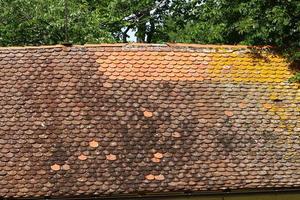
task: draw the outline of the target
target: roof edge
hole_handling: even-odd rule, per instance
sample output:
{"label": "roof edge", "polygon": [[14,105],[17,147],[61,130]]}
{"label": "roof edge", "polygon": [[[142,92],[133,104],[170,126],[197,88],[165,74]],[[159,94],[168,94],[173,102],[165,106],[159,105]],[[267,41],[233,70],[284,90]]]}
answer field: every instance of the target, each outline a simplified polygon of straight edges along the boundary
{"label": "roof edge", "polygon": [[214,44],[199,44],[179,43],[161,43],[163,44],[155,43],[100,43],[98,44],[93,44],[75,45],[69,46],[61,44],[53,45],[30,46],[12,46],[0,47],[0,50],[11,49],[33,49],[52,48],[56,48],[81,47],[172,47],[177,48],[175,47],[182,48],[219,48],[240,49],[245,49],[258,48],[262,49],[273,48],[272,46],[264,45],[266,46],[261,45],[261,46],[235,45]]}

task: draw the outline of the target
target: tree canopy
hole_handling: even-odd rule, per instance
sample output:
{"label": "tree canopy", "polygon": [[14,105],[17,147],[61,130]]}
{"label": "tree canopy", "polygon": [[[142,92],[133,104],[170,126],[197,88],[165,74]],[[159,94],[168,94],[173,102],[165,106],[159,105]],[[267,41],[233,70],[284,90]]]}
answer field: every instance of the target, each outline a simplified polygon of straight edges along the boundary
{"label": "tree canopy", "polygon": [[155,43],[172,42],[226,44],[271,45],[281,48],[293,58],[300,57],[296,50],[300,48],[300,0],[294,0],[100,0],[0,0],[0,46],[21,45],[33,45],[62,43],[66,41],[79,44],[88,43],[113,42],[128,42],[129,32],[134,32],[138,42],[150,42]]}
{"label": "tree canopy", "polygon": [[[188,6],[184,3],[180,4],[186,7],[180,7],[179,4],[173,4],[174,16],[169,16],[166,25],[166,31],[169,35],[170,40],[186,42],[201,43],[243,44],[250,45],[272,45],[289,51],[293,51],[300,47],[300,0],[210,0],[202,1],[190,1]],[[180,15],[174,14],[184,10]]]}
{"label": "tree canopy", "polygon": [[74,0],[70,1],[67,1],[67,14],[69,22],[68,26],[65,25],[65,2],[61,0],[0,0],[0,45],[4,46],[9,45],[29,45],[52,44],[62,43],[68,37],[73,43],[98,42],[108,42],[113,41],[111,34],[102,29],[99,28],[99,21],[97,13],[92,11],[90,6],[87,2]]}

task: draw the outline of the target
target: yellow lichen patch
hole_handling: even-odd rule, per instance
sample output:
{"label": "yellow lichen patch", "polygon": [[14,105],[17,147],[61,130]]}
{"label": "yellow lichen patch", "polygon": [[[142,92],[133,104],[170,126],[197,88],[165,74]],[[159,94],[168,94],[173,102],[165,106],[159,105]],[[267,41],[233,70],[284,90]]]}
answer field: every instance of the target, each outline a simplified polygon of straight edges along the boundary
{"label": "yellow lichen patch", "polygon": [[269,99],[271,100],[275,100],[279,98],[278,95],[279,94],[277,94],[273,92],[273,93],[270,94]]}
{"label": "yellow lichen patch", "polygon": [[[284,152],[283,159],[292,160],[295,162],[300,162],[300,157],[298,151],[294,146],[295,142],[294,139],[296,135],[297,138],[299,133],[296,132],[294,125],[289,122],[291,109],[297,110],[297,107],[291,108],[290,106],[288,107],[284,104],[279,103],[275,103],[271,105],[273,106],[266,106],[270,108],[268,108],[268,115],[274,115],[279,117],[279,122],[276,129],[281,132],[277,139],[276,140],[273,144],[280,147],[280,146],[284,145],[287,149],[288,150]],[[271,91],[274,89],[282,89],[277,93],[272,92],[269,94],[269,99],[273,100],[284,99],[284,95],[288,94],[282,85],[277,85],[269,91]]]}
{"label": "yellow lichen patch", "polygon": [[269,83],[273,82],[274,83],[286,82],[291,75],[292,74],[289,70],[288,66],[288,62],[282,58],[269,53],[264,52],[260,54],[256,54],[250,51],[241,53],[234,52],[230,53],[214,53],[211,57],[212,59],[209,64],[208,71],[208,77],[212,80],[216,81],[233,82],[242,82]]}
{"label": "yellow lichen patch", "polygon": [[[298,89],[298,91],[294,99],[295,104],[296,103],[300,102],[300,89]],[[299,105],[299,107],[300,107],[300,106]]]}
{"label": "yellow lichen patch", "polygon": [[286,160],[292,159],[295,160],[299,160],[299,153],[297,152],[287,152],[284,156],[283,158]]}

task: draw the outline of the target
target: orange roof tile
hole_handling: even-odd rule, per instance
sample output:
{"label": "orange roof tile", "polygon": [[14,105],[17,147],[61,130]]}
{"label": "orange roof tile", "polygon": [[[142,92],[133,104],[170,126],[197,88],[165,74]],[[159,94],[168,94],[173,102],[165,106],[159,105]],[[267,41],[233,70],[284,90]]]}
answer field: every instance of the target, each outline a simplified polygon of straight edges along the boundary
{"label": "orange roof tile", "polygon": [[82,154],[78,156],[78,159],[83,161],[87,160],[87,156],[83,154]]}
{"label": "orange roof tile", "polygon": [[112,161],[113,161],[117,160],[117,156],[113,154],[110,154],[106,156],[106,159]]}
{"label": "orange roof tile", "polygon": [[55,171],[56,171],[60,170],[60,165],[56,164],[52,165],[51,164],[51,169]]}
{"label": "orange roof tile", "polygon": [[93,148],[97,148],[99,145],[99,143],[97,141],[93,140],[89,142],[89,146]]}
{"label": "orange roof tile", "polygon": [[163,158],[163,154],[158,152],[154,154],[154,157],[159,159]]}

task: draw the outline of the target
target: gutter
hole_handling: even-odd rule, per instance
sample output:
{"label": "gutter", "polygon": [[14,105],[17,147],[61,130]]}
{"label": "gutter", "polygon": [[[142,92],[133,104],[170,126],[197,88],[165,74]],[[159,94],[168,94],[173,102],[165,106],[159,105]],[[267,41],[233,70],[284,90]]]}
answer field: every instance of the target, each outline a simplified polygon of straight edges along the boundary
{"label": "gutter", "polygon": [[147,200],[147,199],[160,198],[163,200],[163,198],[194,197],[201,197],[206,196],[215,197],[213,196],[222,197],[240,195],[247,195],[270,194],[300,194],[300,186],[295,188],[278,188],[262,189],[240,190],[226,190],[220,191],[198,192],[190,192],[186,191],[180,192],[158,193],[140,193],[124,195],[121,194],[119,195],[93,196],[87,196],[65,197],[45,197],[29,198],[31,197],[25,198],[0,198],[2,200],[8,199],[13,200],[13,199],[18,200],[93,200],[112,199],[110,200],[120,199],[124,200],[135,199],[137,200],[141,198]]}

